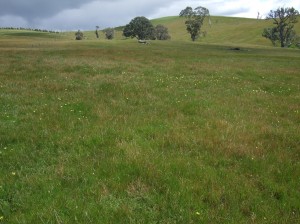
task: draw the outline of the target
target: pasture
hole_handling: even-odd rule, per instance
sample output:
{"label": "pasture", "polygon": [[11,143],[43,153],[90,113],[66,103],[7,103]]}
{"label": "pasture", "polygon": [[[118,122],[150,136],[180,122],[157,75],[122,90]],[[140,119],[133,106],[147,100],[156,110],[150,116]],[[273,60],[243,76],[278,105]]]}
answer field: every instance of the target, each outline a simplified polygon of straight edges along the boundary
{"label": "pasture", "polygon": [[[0,223],[300,223],[300,51],[296,49],[282,49],[270,47],[261,39],[257,45],[246,41],[228,42],[233,37],[226,37],[218,44],[214,40],[193,42],[186,40],[175,39],[166,42],[152,41],[150,45],[142,45],[133,40],[118,39],[111,41],[90,39],[82,41],[71,40],[67,34],[42,34],[25,31],[14,31],[0,30]],[[238,46],[241,50],[231,50]]]}

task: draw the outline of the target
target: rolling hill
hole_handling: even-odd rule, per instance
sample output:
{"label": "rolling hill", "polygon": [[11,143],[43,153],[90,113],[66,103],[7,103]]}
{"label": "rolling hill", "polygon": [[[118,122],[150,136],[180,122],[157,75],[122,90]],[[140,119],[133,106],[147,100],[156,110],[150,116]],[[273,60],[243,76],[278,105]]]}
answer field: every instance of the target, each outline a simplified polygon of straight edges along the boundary
{"label": "rolling hill", "polygon": [[[249,45],[268,46],[272,46],[270,41],[261,36],[263,29],[272,25],[271,21],[243,18],[231,17],[211,16],[211,26],[208,25],[207,20],[201,30],[206,32],[206,36],[198,39],[197,42],[210,44],[229,45],[241,45],[245,46]],[[185,19],[177,16],[171,16],[151,20],[154,25],[161,24],[167,27],[171,36],[171,41],[190,41],[190,37],[185,28]],[[7,36],[23,38],[39,38],[64,39],[69,40],[74,39],[74,31],[60,33],[59,35],[55,34],[40,33],[32,31],[12,30],[5,30],[4,34]],[[97,40],[94,31],[85,31],[84,34],[86,40]],[[115,40],[121,40],[125,39],[122,35],[122,27],[116,27]],[[295,27],[297,33],[300,34],[300,23],[297,23]],[[100,39],[104,39],[104,35],[100,30]],[[0,33],[0,39],[1,37],[1,31]]]}
{"label": "rolling hill", "polygon": [[[272,46],[270,41],[265,38],[261,35],[264,28],[272,26],[272,22],[261,19],[261,20],[245,18],[230,17],[216,16],[211,16],[211,26],[208,25],[207,20],[201,30],[206,31],[206,36],[198,39],[197,42],[213,44],[230,45],[247,45]],[[162,24],[168,28],[173,41],[190,41],[190,37],[186,30],[185,23],[185,19],[177,16],[171,16],[151,20],[154,25]],[[122,35],[122,27],[118,27],[116,33],[116,39],[125,39]],[[90,31],[85,33],[88,39],[95,39],[94,31]],[[297,23],[295,27],[297,33],[300,34],[300,23]],[[103,33],[102,36],[103,39]]]}
{"label": "rolling hill", "polygon": [[[300,223],[300,113],[300,54],[298,49],[285,49],[272,47],[268,41],[261,37],[261,29],[267,25],[266,21],[260,20],[218,17],[212,17],[212,27],[204,27],[208,34],[194,43],[186,33],[183,19],[176,17],[167,17],[153,20],[154,25],[160,23],[168,27],[173,39],[169,41],[154,41],[149,45],[138,44],[136,40],[124,39],[118,30],[115,40],[96,39],[93,31],[85,32],[86,40],[75,41],[74,32],[54,34],[20,30],[0,30],[0,223],[70,223],[105,224],[122,223]],[[232,46],[242,47],[240,51],[233,51]]]}
{"label": "rolling hill", "polygon": [[[239,44],[262,45],[271,46],[270,41],[266,39],[261,36],[263,29],[272,25],[270,21],[245,18],[230,17],[212,16],[211,21],[212,23],[210,27],[206,20],[202,30],[208,34],[204,37],[200,37],[198,41],[203,43],[222,44]],[[152,20],[153,24],[162,24],[168,27],[173,40],[190,40],[190,35],[186,32],[185,23],[184,25],[185,19],[177,16],[172,17],[168,17],[156,19]],[[300,23],[298,23],[296,27],[296,31],[300,32]]]}

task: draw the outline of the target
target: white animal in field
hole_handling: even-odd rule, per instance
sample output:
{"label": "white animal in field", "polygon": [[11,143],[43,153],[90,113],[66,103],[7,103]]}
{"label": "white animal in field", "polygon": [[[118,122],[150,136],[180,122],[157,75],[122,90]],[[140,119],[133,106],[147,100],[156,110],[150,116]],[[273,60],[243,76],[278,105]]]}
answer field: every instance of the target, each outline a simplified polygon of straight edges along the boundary
{"label": "white animal in field", "polygon": [[149,41],[145,40],[138,40],[139,43],[144,44],[150,44]]}

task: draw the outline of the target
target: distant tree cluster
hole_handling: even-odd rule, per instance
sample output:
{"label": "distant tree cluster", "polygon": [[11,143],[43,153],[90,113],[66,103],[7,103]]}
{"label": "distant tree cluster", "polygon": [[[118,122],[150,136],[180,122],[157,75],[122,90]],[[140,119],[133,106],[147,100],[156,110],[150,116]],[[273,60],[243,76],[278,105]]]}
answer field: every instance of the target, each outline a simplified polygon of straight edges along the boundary
{"label": "distant tree cluster", "polygon": [[75,34],[75,39],[78,40],[82,40],[84,38],[83,31],[82,33],[79,29]]}
{"label": "distant tree cluster", "polygon": [[[115,32],[114,28],[107,28],[101,31],[104,33],[106,39],[110,40],[114,39],[115,33]],[[84,39],[84,35],[82,31],[78,30],[75,34],[75,40],[82,40]],[[99,26],[96,26],[96,30],[95,32],[97,40],[99,37],[100,39],[99,30]]]}
{"label": "distant tree cluster", "polygon": [[[106,39],[110,40],[114,39],[115,33],[115,29],[113,28],[106,28],[103,30],[102,31],[104,34]],[[99,27],[100,26],[96,26],[96,30],[95,32],[97,40],[100,36],[98,31]]]}
{"label": "distant tree cluster", "polygon": [[273,27],[269,27],[264,29],[262,35],[262,36],[270,40],[274,46],[278,43],[279,43],[281,47],[288,47],[294,45],[300,47],[300,38],[296,33],[294,29],[294,24],[298,23],[299,12],[292,7],[293,8],[285,8],[281,7],[276,10],[275,11],[271,10],[266,18],[268,20],[272,20],[274,25]]}
{"label": "distant tree cluster", "polygon": [[106,39],[110,40],[114,39],[115,32],[113,28],[107,28],[103,30],[103,32],[105,35]]}
{"label": "distant tree cluster", "polygon": [[26,28],[20,27],[18,28],[14,27],[0,27],[0,29],[11,30],[21,30],[32,31],[41,32],[56,33],[58,34],[60,32],[56,31],[48,30],[44,29],[40,29]]}
{"label": "distant tree cluster", "polygon": [[131,20],[129,24],[127,24],[123,30],[123,36],[132,38],[136,38],[139,40],[167,40],[171,38],[168,32],[168,29],[162,25],[158,25],[154,27],[150,20],[144,17],[135,17],[135,18]]}

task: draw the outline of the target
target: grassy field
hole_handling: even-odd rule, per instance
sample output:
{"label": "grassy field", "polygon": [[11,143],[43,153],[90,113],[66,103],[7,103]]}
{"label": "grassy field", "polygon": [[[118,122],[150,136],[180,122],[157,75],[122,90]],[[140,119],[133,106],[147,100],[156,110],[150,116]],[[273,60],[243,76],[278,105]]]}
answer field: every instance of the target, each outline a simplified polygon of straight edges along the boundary
{"label": "grassy field", "polygon": [[[208,37],[195,43],[181,39],[183,33],[167,42],[152,41],[150,45],[138,45],[135,40],[118,39],[111,41],[90,39],[82,41],[70,40],[71,35],[43,34],[24,31],[0,31],[0,223],[300,223],[300,51],[295,49],[284,49],[268,47],[269,43],[263,44],[265,40],[241,39],[223,35],[219,43]],[[230,50],[235,43],[239,43],[240,51]]]}

